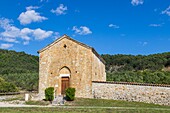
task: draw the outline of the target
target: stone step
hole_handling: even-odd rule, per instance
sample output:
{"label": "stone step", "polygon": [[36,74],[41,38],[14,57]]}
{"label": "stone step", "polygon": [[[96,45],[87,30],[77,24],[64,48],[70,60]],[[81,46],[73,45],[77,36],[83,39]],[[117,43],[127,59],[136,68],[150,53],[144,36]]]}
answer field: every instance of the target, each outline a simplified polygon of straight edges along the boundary
{"label": "stone step", "polygon": [[53,105],[64,105],[64,99],[63,95],[58,95],[57,98],[56,96],[52,102]]}

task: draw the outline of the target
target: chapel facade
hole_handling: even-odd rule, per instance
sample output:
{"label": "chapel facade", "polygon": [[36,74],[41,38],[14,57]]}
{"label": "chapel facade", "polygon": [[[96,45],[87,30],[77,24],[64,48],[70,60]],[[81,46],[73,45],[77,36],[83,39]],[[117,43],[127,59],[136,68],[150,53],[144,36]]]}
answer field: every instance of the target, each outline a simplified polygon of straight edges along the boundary
{"label": "chapel facade", "polygon": [[68,87],[72,87],[76,89],[76,97],[91,98],[92,98],[92,81],[106,81],[105,65],[105,61],[102,58],[95,50],[95,49],[82,43],[75,40],[66,35],[65,35],[55,40],[55,41],[44,48],[38,51],[39,55],[39,95],[41,99],[45,99],[45,89],[49,87],[54,87],[55,91],[55,96],[60,95],[64,95],[65,91]]}

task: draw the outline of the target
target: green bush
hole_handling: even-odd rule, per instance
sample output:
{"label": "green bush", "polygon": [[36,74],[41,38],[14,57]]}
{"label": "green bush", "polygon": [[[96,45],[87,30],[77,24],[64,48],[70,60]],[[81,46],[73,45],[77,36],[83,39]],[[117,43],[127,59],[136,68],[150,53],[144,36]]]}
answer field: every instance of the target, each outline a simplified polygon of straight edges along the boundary
{"label": "green bush", "polygon": [[71,101],[73,101],[75,97],[75,90],[76,92],[75,88],[72,88],[70,87],[66,89],[66,100]]}
{"label": "green bush", "polygon": [[10,74],[5,74],[1,75],[0,73],[0,77],[2,78],[7,82],[15,84],[16,86],[17,87],[21,90],[33,91],[37,91],[38,89],[38,73],[12,73]]}
{"label": "green bush", "polygon": [[107,81],[111,81],[124,82],[133,82],[146,83],[161,84],[170,84],[170,72],[160,71],[140,71],[134,72],[136,71],[132,72],[134,71],[125,71],[123,72],[117,72],[107,73]]}
{"label": "green bush", "polygon": [[49,87],[45,89],[45,100],[48,101],[52,101],[54,98],[54,87]]}
{"label": "green bush", "polygon": [[0,93],[13,92],[17,92],[18,90],[16,86],[12,83],[7,82],[2,78],[0,76]]}

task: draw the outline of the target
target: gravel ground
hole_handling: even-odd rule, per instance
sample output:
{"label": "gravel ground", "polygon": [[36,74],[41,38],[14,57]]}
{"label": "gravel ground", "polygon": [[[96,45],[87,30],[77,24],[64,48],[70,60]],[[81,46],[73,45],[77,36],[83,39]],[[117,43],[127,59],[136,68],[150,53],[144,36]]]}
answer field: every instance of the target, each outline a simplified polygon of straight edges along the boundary
{"label": "gravel ground", "polygon": [[[19,104],[15,104],[7,102],[0,102],[0,107],[34,107],[34,105],[29,105]],[[35,105],[35,107],[36,107],[36,106]]]}

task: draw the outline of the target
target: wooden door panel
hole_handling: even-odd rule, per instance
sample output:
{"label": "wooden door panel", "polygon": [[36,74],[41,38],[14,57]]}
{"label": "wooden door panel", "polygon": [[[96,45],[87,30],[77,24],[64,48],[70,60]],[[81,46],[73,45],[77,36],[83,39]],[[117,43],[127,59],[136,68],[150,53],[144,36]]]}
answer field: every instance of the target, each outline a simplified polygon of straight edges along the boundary
{"label": "wooden door panel", "polygon": [[65,90],[69,87],[69,78],[68,77],[66,78],[62,78],[62,86],[61,84],[62,88],[62,92],[60,93],[65,94]]}

